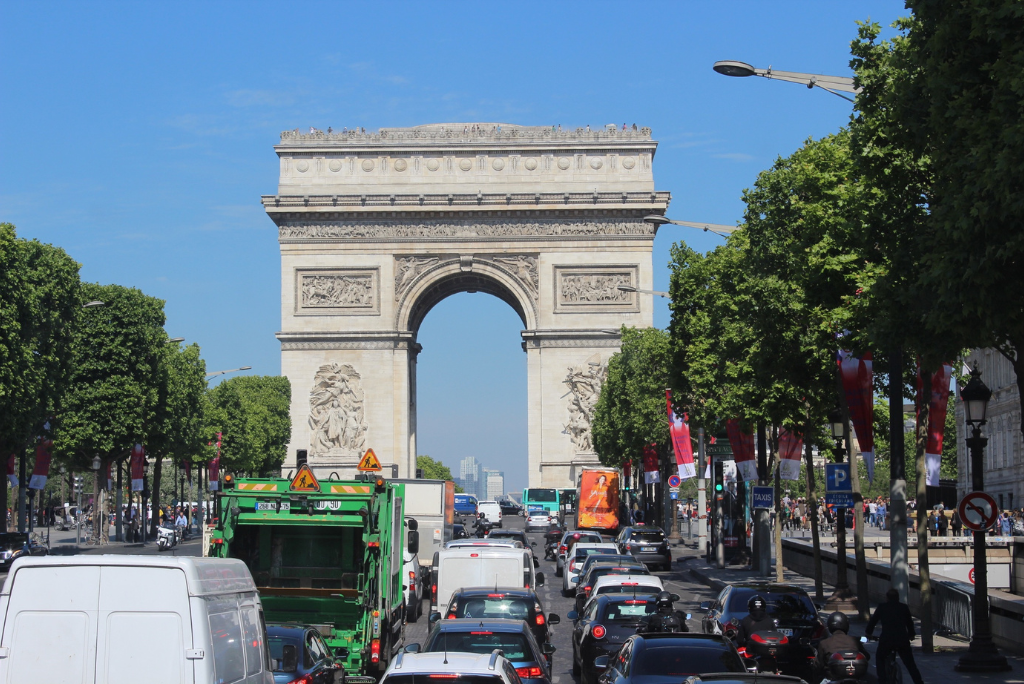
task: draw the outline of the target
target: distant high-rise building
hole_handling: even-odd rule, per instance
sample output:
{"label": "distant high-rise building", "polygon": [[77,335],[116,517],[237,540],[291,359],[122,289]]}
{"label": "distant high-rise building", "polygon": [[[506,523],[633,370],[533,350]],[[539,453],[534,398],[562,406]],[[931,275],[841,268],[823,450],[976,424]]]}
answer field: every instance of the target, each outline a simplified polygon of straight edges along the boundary
{"label": "distant high-rise building", "polygon": [[486,491],[481,476],[481,466],[475,457],[470,456],[460,460],[459,483],[463,488],[465,493],[480,499],[485,498]]}
{"label": "distant high-rise building", "polygon": [[483,469],[483,474],[484,488],[487,500],[496,500],[504,497],[505,492],[504,487],[504,472],[490,469]]}

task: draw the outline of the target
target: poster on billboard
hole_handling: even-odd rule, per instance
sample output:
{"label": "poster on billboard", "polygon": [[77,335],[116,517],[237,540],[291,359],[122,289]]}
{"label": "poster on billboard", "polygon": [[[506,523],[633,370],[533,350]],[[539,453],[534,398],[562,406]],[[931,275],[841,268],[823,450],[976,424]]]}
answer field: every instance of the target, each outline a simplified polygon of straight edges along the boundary
{"label": "poster on billboard", "polygon": [[584,469],[581,474],[580,487],[580,499],[578,515],[578,527],[586,529],[612,530],[618,527],[619,496],[619,471],[608,469]]}

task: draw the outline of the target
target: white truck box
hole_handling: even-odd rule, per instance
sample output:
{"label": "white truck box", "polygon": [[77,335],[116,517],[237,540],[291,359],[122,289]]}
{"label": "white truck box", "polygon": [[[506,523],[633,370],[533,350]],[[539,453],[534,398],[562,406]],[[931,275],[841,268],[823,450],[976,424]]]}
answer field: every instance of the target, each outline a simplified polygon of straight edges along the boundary
{"label": "white truck box", "polygon": [[456,590],[471,587],[526,588],[535,589],[544,582],[544,573],[534,572],[532,551],[524,549],[489,547],[444,549],[434,555],[431,573],[431,611],[445,615],[452,596]]}

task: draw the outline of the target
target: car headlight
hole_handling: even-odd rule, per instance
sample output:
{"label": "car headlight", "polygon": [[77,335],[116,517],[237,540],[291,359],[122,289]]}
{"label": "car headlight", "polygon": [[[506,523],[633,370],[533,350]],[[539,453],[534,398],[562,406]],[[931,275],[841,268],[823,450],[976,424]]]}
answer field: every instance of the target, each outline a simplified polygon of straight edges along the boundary
{"label": "car headlight", "polygon": [[10,559],[12,555],[12,552],[8,550],[3,550],[5,551],[0,551],[0,559]]}

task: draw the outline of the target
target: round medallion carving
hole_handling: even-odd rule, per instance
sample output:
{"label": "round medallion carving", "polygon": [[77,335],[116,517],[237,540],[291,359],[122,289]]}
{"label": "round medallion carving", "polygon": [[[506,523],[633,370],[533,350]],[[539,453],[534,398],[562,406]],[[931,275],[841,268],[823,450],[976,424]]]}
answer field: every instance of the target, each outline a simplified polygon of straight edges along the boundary
{"label": "round medallion carving", "polygon": [[431,171],[437,171],[440,165],[438,159],[429,159],[426,163],[427,168]]}
{"label": "round medallion carving", "polygon": [[566,157],[559,158],[557,164],[560,170],[566,170],[570,168],[571,163],[570,159]]}
{"label": "round medallion carving", "polygon": [[538,161],[534,158],[529,158],[524,161],[524,165],[527,170],[532,171],[536,169],[538,165]]}
{"label": "round medallion carving", "polygon": [[394,167],[395,171],[400,172],[404,172],[408,167],[407,161],[403,159],[399,159],[394,162]]}
{"label": "round medallion carving", "polygon": [[301,173],[305,173],[309,168],[309,162],[305,160],[299,160],[296,164],[296,169]]}
{"label": "round medallion carving", "polygon": [[459,168],[464,171],[469,171],[472,167],[472,161],[464,158],[459,161]]}
{"label": "round medallion carving", "polygon": [[592,169],[596,170],[600,169],[603,165],[603,161],[600,157],[595,157],[590,160],[590,165]]}
{"label": "round medallion carving", "polygon": [[366,172],[371,172],[374,168],[374,160],[366,159],[361,162],[361,168]]}
{"label": "round medallion carving", "polygon": [[621,160],[622,167],[628,170],[634,168],[636,162],[634,158],[630,157],[623,157]]}
{"label": "round medallion carving", "polygon": [[336,159],[329,162],[329,167],[330,171],[335,172],[339,172],[342,167],[342,162]]}
{"label": "round medallion carving", "polygon": [[497,171],[501,171],[505,166],[505,162],[502,159],[498,158],[492,161],[492,168]]}

